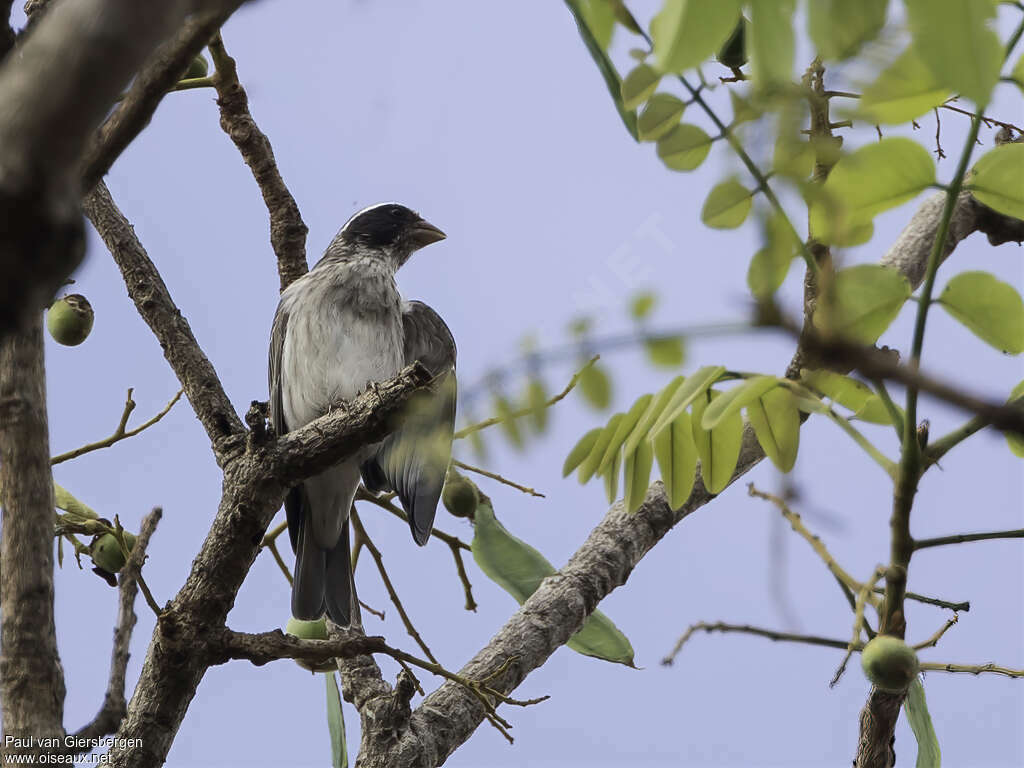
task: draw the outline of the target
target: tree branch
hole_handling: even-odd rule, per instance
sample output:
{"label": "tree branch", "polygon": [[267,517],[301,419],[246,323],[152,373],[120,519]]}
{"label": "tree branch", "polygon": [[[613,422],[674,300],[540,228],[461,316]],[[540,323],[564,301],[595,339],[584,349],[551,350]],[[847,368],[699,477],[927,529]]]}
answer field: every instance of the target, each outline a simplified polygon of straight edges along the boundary
{"label": "tree branch", "polygon": [[134,605],[138,590],[138,580],[150,540],[162,516],[162,509],[156,506],[142,521],[135,545],[130,556],[119,577],[119,612],[115,629],[108,686],[102,706],[93,720],[74,733],[74,738],[83,740],[83,747],[70,750],[72,754],[80,754],[93,748],[94,740],[115,732],[126,714],[127,704],[125,696],[126,670],[130,655],[130,642],[137,619],[134,609]]}
{"label": "tree branch", "polygon": [[[2,550],[0,554],[0,647],[0,701],[4,734],[9,737],[63,736],[64,678],[57,647],[54,618],[53,551],[54,496],[50,465],[41,313],[36,312],[23,320],[21,329],[0,337],[0,505],[2,512]],[[37,754],[40,750],[31,748],[23,752]],[[14,754],[3,749],[4,757]]]}
{"label": "tree branch", "polygon": [[149,123],[156,109],[167,92],[171,91],[188,68],[189,64],[244,0],[219,0],[215,3],[194,1],[196,13],[183,24],[177,33],[151,56],[113,112],[101,125],[94,139],[85,152],[81,162],[82,189],[88,193],[102,179],[120,154]]}
{"label": "tree branch", "polygon": [[108,247],[124,278],[128,292],[139,312],[161,344],[165,356],[178,378],[196,414],[210,438],[218,464],[222,466],[242,449],[243,425],[225,393],[214,368],[199,346],[186,320],[175,304],[158,271],[135,234],[133,227],[116,206],[104,184],[100,183],[82,201],[85,212]]}
{"label": "tree branch", "polygon": [[6,215],[0,230],[0,335],[12,329],[23,314],[43,308],[84,255],[84,233],[78,205],[81,189],[76,171],[84,146],[132,76],[158,44],[180,27],[189,12],[204,6],[222,7],[227,0],[204,4],[194,0],[167,0],[139,3],[134,0],[75,0],[55,4],[16,45],[16,55],[8,55],[0,64],[0,204]]}
{"label": "tree branch", "polygon": [[297,204],[287,187],[278,169],[269,139],[259,128],[250,113],[247,95],[238,78],[235,62],[226,52],[220,34],[216,34],[209,45],[216,69],[212,79],[218,95],[217,101],[221,114],[220,125],[236,146],[250,169],[261,192],[270,217],[270,241],[277,258],[281,291],[308,271],[305,248],[308,229],[301,217]]}

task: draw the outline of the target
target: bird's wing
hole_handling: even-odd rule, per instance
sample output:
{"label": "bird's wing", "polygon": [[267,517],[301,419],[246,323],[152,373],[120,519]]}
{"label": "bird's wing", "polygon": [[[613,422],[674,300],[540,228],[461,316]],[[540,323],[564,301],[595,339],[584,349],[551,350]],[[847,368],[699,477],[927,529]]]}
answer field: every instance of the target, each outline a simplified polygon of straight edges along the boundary
{"label": "bird's wing", "polygon": [[[277,435],[284,435],[289,429],[284,417],[282,369],[282,360],[289,316],[282,303],[276,312],[271,333],[268,370],[269,386],[269,413],[271,423]],[[293,551],[297,552],[299,543],[300,520],[302,516],[303,497],[300,485],[290,489],[285,498],[285,506],[289,535]]]}
{"label": "bird's wing", "polygon": [[423,302],[405,302],[403,309],[404,357],[407,365],[419,360],[437,380],[431,389],[416,393],[408,402],[399,419],[400,426],[383,442],[375,457],[366,462],[362,469],[364,482],[371,491],[395,490],[407,514],[415,541],[422,546],[429,537],[450,458],[455,419],[457,386],[455,374],[456,348],[451,332],[440,316]]}

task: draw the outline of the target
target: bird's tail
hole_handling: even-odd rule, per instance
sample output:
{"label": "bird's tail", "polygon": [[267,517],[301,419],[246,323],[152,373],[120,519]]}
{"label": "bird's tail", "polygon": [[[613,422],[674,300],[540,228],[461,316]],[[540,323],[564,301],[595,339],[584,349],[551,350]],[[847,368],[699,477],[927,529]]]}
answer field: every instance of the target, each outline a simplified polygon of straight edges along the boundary
{"label": "bird's tail", "polygon": [[314,538],[312,527],[305,515],[300,518],[296,556],[296,564],[292,592],[292,613],[294,617],[303,620],[317,620],[325,613],[336,624],[346,629],[353,623],[362,625],[351,567],[351,553],[349,539],[349,521],[345,522],[338,540],[333,549],[325,550],[318,547]]}

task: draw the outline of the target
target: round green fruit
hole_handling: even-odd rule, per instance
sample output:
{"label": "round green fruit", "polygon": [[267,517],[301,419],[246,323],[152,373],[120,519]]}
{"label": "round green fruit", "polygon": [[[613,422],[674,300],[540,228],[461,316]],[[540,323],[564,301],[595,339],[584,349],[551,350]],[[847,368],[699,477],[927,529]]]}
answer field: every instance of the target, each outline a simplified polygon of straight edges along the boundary
{"label": "round green fruit", "polygon": [[195,57],[190,64],[188,69],[182,79],[190,79],[206,77],[208,73],[208,64],[204,57],[200,54]]}
{"label": "round green fruit", "polygon": [[[293,617],[288,620],[285,629],[285,633],[305,640],[324,640],[328,638],[325,617],[315,621],[298,620]],[[312,672],[332,672],[338,668],[332,659],[317,663],[311,663],[303,660],[295,659],[296,663],[301,667]]]}
{"label": "round green fruit", "polygon": [[328,637],[327,633],[326,622],[324,618],[314,621],[306,621],[293,618],[289,618],[285,628],[285,633],[306,640],[324,640]]}
{"label": "round green fruit", "polygon": [[867,678],[879,689],[891,693],[903,693],[919,672],[919,662],[914,650],[900,639],[890,635],[877,635],[864,647],[861,657],[861,664]]}
{"label": "round green fruit", "polygon": [[456,517],[473,518],[478,502],[478,495],[475,485],[460,474],[453,472],[449,472],[442,493],[442,500],[447,510]]}
{"label": "round green fruit", "polygon": [[[92,543],[90,549],[90,556],[96,566],[110,573],[117,573],[123,568],[126,562],[126,558],[117,539],[113,534],[108,533],[97,537]],[[135,536],[125,531],[124,535],[125,545],[131,550],[135,543]]]}
{"label": "round green fruit", "polygon": [[88,336],[93,326],[94,314],[92,307],[86,298],[79,294],[72,294],[63,297],[53,302],[47,312],[47,327],[54,340],[63,345],[74,346],[81,344]]}

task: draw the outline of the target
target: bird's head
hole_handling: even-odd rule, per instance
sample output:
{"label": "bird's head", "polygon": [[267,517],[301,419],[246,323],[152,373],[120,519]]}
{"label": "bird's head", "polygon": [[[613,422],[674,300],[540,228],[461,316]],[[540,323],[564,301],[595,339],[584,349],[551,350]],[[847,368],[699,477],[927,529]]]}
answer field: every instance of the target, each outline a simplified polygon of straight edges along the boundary
{"label": "bird's head", "polygon": [[382,203],[363,209],[351,217],[339,233],[338,238],[343,245],[376,250],[396,260],[396,268],[405,263],[413,252],[432,243],[445,239],[446,235],[409,208],[397,203]]}

